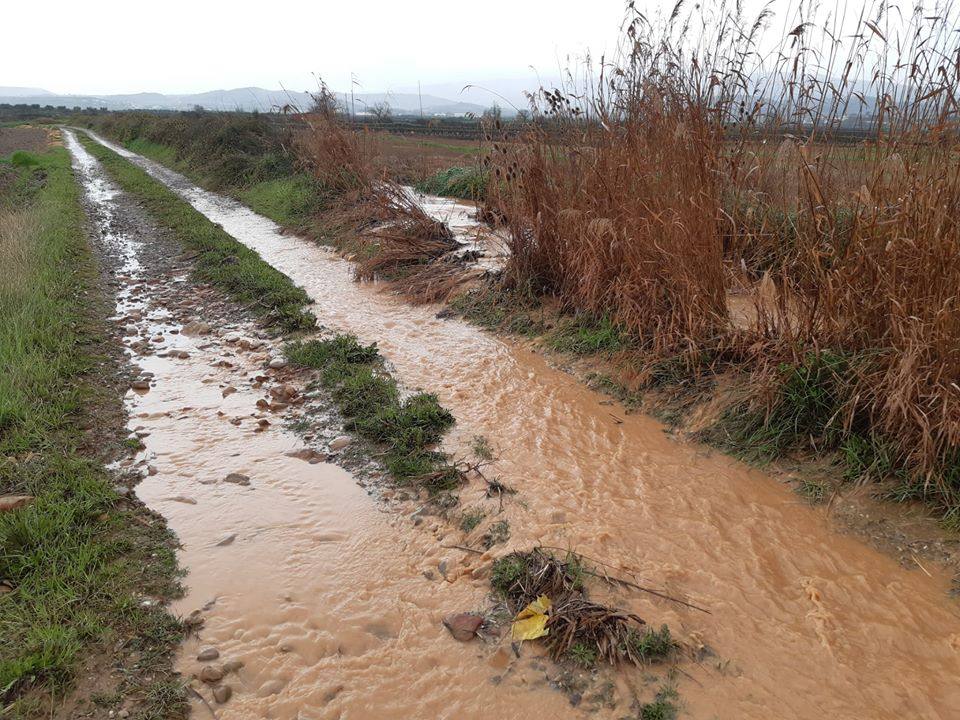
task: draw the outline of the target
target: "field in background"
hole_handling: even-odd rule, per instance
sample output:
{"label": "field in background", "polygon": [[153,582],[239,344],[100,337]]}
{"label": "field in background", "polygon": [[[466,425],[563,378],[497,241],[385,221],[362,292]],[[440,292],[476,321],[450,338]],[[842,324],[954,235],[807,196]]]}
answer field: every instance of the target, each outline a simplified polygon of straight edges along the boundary
{"label": "field in background", "polygon": [[481,158],[485,148],[484,139],[468,140],[452,138],[381,133],[379,145],[379,161],[384,166],[393,170],[392,175],[403,181],[413,183],[421,182],[430,176],[456,166],[476,164]]}
{"label": "field in background", "polygon": [[51,131],[48,127],[42,127],[18,126],[19,127],[0,128],[0,157],[8,156],[17,151],[42,152],[48,147]]}

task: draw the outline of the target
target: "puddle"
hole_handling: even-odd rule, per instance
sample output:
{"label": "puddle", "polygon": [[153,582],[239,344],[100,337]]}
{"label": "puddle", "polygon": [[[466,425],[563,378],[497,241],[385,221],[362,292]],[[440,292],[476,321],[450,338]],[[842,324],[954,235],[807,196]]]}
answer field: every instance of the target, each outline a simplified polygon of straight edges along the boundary
{"label": "puddle", "polygon": [[[355,284],[351,265],[327,249],[289,235],[238,203],[201,190],[181,176],[106,142],[169,185],[203,213],[307,290],[322,323],[377,343],[405,385],[433,390],[459,420],[446,445],[462,455],[475,435],[486,435],[500,454],[492,472],[521,493],[506,506],[514,547],[542,544],[573,548],[647,584],[711,609],[710,616],[647,596],[623,594],[620,600],[650,622],[666,622],[684,639],[702,639],[714,653],[698,664],[686,663],[678,684],[686,718],[953,718],[960,714],[960,620],[944,574],[909,571],[855,539],[835,532],[823,510],[809,507],[770,477],[705,448],[673,442],[651,418],[627,414],[534,354],[458,321],[435,319],[436,307],[410,307],[369,284]],[[201,370],[177,369],[179,380],[163,390],[168,368],[153,366],[158,385],[135,408],[162,417],[152,436],[161,470],[143,489],[184,540],[192,603],[219,598],[203,638],[248,661],[245,695],[225,706],[222,717],[580,717],[588,710],[571,707],[526,665],[496,687],[489,682],[494,647],[454,645],[438,628],[442,610],[481,607],[486,585],[468,574],[477,557],[444,550],[429,533],[414,531],[408,517],[383,514],[334,467],[297,465],[280,459],[295,442],[274,429],[255,438],[214,418],[217,409],[251,400],[241,391],[224,400],[204,393]],[[442,556],[467,565],[454,582],[429,582],[419,573]],[[197,479],[245,468],[255,481],[249,490],[197,484]],[[162,415],[180,402],[199,408],[179,422]],[[160,504],[160,496],[190,492],[198,505]],[[471,486],[460,495],[464,507],[482,503],[480,488]],[[234,532],[238,540],[214,554],[203,548]],[[260,698],[268,679],[280,681],[272,701]],[[622,707],[593,716],[624,717],[629,709]],[[250,527],[264,529],[251,540]]]}

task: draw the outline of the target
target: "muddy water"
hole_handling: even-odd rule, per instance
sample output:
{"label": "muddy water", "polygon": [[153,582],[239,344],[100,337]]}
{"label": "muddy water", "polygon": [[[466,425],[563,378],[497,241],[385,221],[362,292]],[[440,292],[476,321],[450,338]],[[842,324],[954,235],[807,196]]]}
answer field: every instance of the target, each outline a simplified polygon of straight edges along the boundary
{"label": "muddy water", "polygon": [[509,256],[508,245],[502,231],[496,231],[476,220],[477,208],[473,203],[421,193],[409,186],[404,186],[404,190],[428,215],[446,224],[460,247],[453,252],[462,258],[465,253],[475,253],[480,256],[470,261],[470,265],[481,270],[496,271],[504,267]]}
{"label": "muddy water", "polygon": [[[353,284],[350,264],[306,241],[279,234],[273,224],[234,202],[203,191],[168,170],[136,157],[132,158],[309,291],[322,322],[378,343],[406,384],[436,390],[459,421],[449,448],[461,452],[472,435],[485,434],[501,452],[495,472],[520,490],[519,500],[506,504],[515,547],[539,543],[571,547],[632,573],[635,578],[710,608],[710,616],[642,595],[624,595],[619,599],[652,622],[667,622],[683,637],[702,640],[714,653],[698,664],[688,663],[678,685],[687,715],[696,718],[951,718],[960,715],[960,620],[945,577],[907,570],[852,538],[835,533],[823,512],[808,507],[770,478],[728,458],[668,439],[657,422],[626,414],[535,355],[455,321],[436,319],[430,308],[411,308],[370,287]],[[381,516],[361,497],[344,512],[329,510],[329,519],[347,537],[328,556],[308,542],[303,553],[283,537],[285,574],[272,554],[263,565],[254,549],[231,561],[227,554],[199,569],[203,528],[223,521],[202,507],[170,508],[175,529],[186,539],[192,585],[234,596],[235,607],[213,631],[262,670],[288,674],[288,683],[272,703],[246,705],[236,717],[257,717],[319,700],[332,676],[342,717],[484,717],[579,716],[585,710],[555,702],[561,695],[540,688],[520,693],[536,666],[528,665],[496,686],[488,681],[494,648],[454,645],[437,627],[439,608],[481,606],[483,584],[460,572],[454,582],[429,585],[416,578],[416,569],[438,557],[438,544],[403,525],[409,520]],[[327,633],[353,620],[357,600],[389,609],[381,646],[361,634],[356,655],[322,656],[326,645],[301,634],[295,647],[305,660],[270,653],[271,642],[319,624]],[[267,502],[259,510],[293,526],[319,523],[326,515],[304,505],[285,513]],[[463,492],[463,504],[481,503],[476,487]],[[333,572],[331,587],[314,576]],[[479,558],[451,555],[477,567]],[[205,592],[191,589],[191,600],[200,601]],[[268,573],[266,583],[246,567]],[[408,559],[432,551],[421,563]],[[284,574],[279,594],[275,574]]]}
{"label": "muddy water", "polygon": [[[188,679],[209,664],[243,663],[217,684],[233,691],[226,705],[215,702],[212,686],[195,680],[191,684],[207,702],[193,700],[195,717],[245,718],[462,718],[547,712],[562,716],[570,703],[548,685],[538,652],[531,648],[521,661],[491,647],[457,644],[440,624],[449,611],[481,609],[487,581],[470,575],[476,561],[445,549],[444,529],[430,518],[414,529],[408,517],[385,511],[348,473],[330,462],[310,463],[291,454],[304,448],[299,438],[283,429],[283,417],[257,406],[258,401],[271,398],[270,388],[286,386],[302,391],[304,380],[287,370],[266,368],[278,350],[251,323],[223,317],[208,318],[216,328],[200,333],[182,322],[194,307],[210,307],[217,294],[192,288],[184,276],[156,277],[141,256],[146,240],[118,229],[120,190],[105,178],[97,162],[66,132],[67,143],[100,225],[100,240],[125,259],[115,319],[127,328],[126,346],[150,388],[127,393],[131,432],[146,446],[135,465],[144,476],[136,491],[149,506],[165,515],[182,543],[180,562],[188,571],[189,594],[173,608],[184,617],[199,609],[205,625],[183,647],[178,667]],[[211,663],[196,660],[200,649],[215,647],[220,656]],[[227,481],[229,474],[243,475],[250,484]],[[497,683],[496,697],[487,698],[493,682]]]}

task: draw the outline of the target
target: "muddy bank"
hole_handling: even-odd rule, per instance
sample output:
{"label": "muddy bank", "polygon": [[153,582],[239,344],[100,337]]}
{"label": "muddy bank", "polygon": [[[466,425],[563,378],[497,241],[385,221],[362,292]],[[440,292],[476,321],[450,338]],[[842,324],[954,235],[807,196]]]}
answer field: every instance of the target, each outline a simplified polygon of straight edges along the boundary
{"label": "muddy bank", "polygon": [[[436,308],[411,308],[379,292],[375,285],[355,285],[350,264],[311,243],[278,233],[276,226],[235,203],[200,190],[176,174],[115,147],[177,191],[193,205],[308,290],[320,321],[377,343],[406,385],[434,388],[459,421],[447,449],[461,453],[475,434],[486,435],[500,451],[496,473],[521,491],[526,501],[507,507],[512,547],[540,543],[571,547],[712,610],[708,617],[648,598],[625,595],[621,600],[643,617],[663,619],[690,639],[708,645],[711,655],[678,682],[690,717],[789,718],[850,718],[951,717],[960,707],[955,678],[960,668],[960,623],[943,574],[907,570],[856,540],[835,533],[824,511],[809,508],[764,474],[722,456],[665,438],[662,426],[647,417],[628,416],[533,353],[484,334],[460,322],[435,318]],[[484,660],[445,643],[435,630],[437,598],[468,607],[481,601],[484,583],[465,575],[439,585],[444,597],[423,590],[429,607],[410,626],[404,624],[372,667],[370,657],[338,664],[343,689],[336,695],[345,710],[418,713],[417,707],[452,709],[467,717],[491,714],[525,718],[527,711],[581,713],[552,702],[550,692],[511,695],[509,683],[481,691],[437,677],[482,671]],[[405,538],[411,521],[387,516],[398,547],[433,559],[453,554],[423,540]],[[419,598],[417,579],[399,579],[387,602],[371,582],[360,596],[396,611],[397,599]],[[296,696],[292,680],[274,699],[277,707]],[[460,497],[483,505],[479,488],[470,487]],[[412,686],[422,706],[400,698]],[[309,684],[322,676],[305,669],[299,676]],[[358,552],[366,569],[378,561]],[[412,573],[422,568],[420,560],[406,567]],[[469,572],[480,563],[466,557]]]}

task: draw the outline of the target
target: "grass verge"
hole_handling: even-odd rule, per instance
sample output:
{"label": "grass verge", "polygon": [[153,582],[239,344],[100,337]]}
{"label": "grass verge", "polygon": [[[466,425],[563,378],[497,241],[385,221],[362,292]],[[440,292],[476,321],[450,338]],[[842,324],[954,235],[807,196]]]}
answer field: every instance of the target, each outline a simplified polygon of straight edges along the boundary
{"label": "grass verge", "polygon": [[280,225],[295,228],[310,226],[317,211],[322,206],[322,199],[315,184],[307,175],[297,174],[287,177],[262,181],[235,191],[236,197],[256,212],[269,218]]}
{"label": "grass verge", "polygon": [[[78,678],[78,672],[111,676],[109,669],[123,667],[129,656],[136,653],[138,668],[124,668],[118,693],[127,698],[148,698],[153,683],[172,682],[172,653],[181,636],[180,623],[165,610],[165,601],[179,594],[173,538],[162,522],[116,491],[100,459],[90,456],[94,443],[101,453],[122,428],[103,426],[112,406],[120,418],[119,397],[104,386],[111,380],[103,374],[104,318],[109,311],[96,288],[96,267],[85,242],[79,189],[72,176],[67,151],[58,148],[43,154],[18,153],[18,163],[0,161],[0,265],[6,269],[0,276],[0,486],[0,495],[31,498],[21,508],[0,512],[0,693],[5,717],[49,717]],[[166,717],[183,716],[185,709],[181,692],[160,708]]]}
{"label": "grass verge", "polygon": [[384,463],[394,480],[401,484],[422,486],[434,494],[452,491],[462,483],[462,474],[445,453],[438,451],[436,447],[443,435],[454,423],[454,417],[439,404],[436,395],[421,392],[402,399],[396,382],[384,368],[376,345],[363,346],[352,335],[339,335],[330,339],[291,343],[285,353],[292,364],[320,370],[320,381],[331,391],[333,400],[347,420],[347,427],[366,439],[385,447]]}
{"label": "grass verge", "polygon": [[305,291],[294,285],[289,278],[262,260],[258,254],[235,239],[145,172],[102,145],[83,135],[77,135],[85,148],[101,162],[110,175],[124,191],[140,200],[154,219],[173,232],[183,245],[197,254],[194,260],[195,271],[199,278],[220,288],[264,317],[271,324],[285,331],[307,330],[315,327],[315,317],[302,307],[311,301]]}
{"label": "grass verge", "polygon": [[[240,185],[220,188],[236,198],[258,213],[285,227],[297,228],[310,226],[317,211],[322,206],[322,198],[311,178],[304,174],[293,174],[286,176],[257,181],[244,182]],[[137,136],[123,143],[125,148],[184,174],[203,186],[219,186],[215,179],[204,177],[198,168],[178,156],[177,148]]]}

